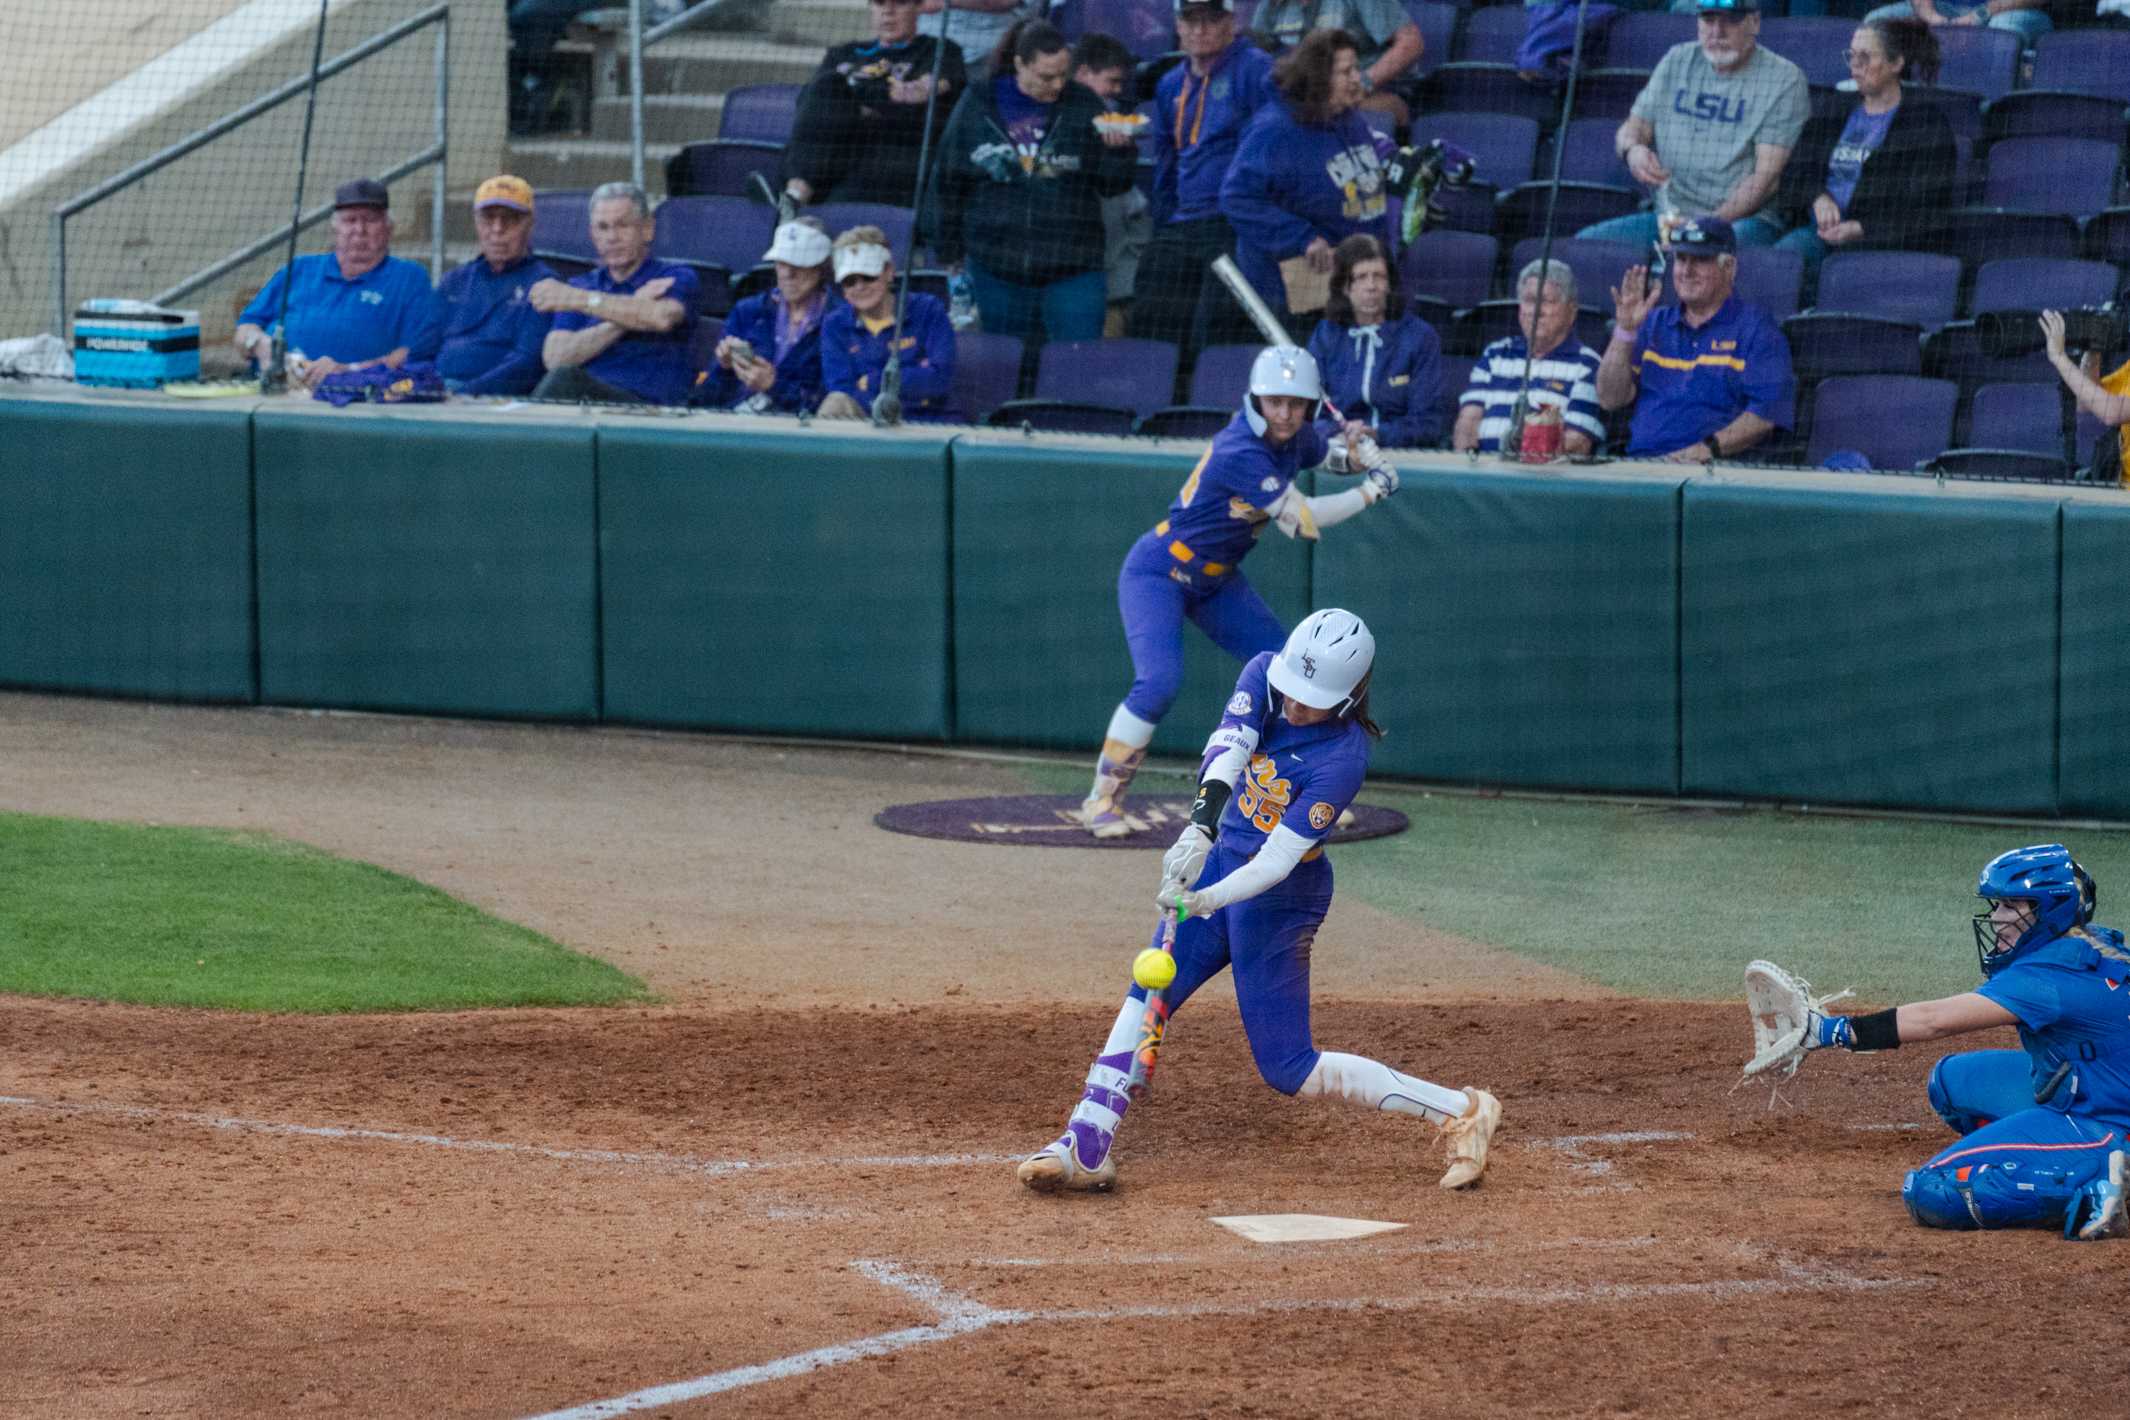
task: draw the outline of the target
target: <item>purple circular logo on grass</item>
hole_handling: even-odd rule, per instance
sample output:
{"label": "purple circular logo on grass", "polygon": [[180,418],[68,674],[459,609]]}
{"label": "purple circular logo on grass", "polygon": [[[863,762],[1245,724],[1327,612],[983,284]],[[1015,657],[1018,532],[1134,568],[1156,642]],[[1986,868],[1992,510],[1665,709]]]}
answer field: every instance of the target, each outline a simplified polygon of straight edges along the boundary
{"label": "purple circular logo on grass", "polygon": [[[1124,817],[1130,832],[1118,838],[1095,840],[1077,820],[1081,799],[1066,795],[1021,795],[929,801],[891,806],[875,815],[875,824],[889,831],[931,838],[1028,846],[1103,849],[1167,848],[1189,820],[1190,797],[1135,796],[1127,800]],[[1326,837],[1334,845],[1400,833],[1410,825],[1406,815],[1394,809],[1356,803]]]}

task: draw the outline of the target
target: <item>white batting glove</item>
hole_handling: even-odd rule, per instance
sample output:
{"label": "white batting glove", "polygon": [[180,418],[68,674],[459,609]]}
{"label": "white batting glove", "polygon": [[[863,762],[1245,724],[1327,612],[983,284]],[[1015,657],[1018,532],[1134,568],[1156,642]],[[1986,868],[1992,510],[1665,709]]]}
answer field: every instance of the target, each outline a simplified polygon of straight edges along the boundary
{"label": "white batting glove", "polygon": [[1363,484],[1371,506],[1396,492],[1400,483],[1398,472],[1385,459],[1368,470]]}
{"label": "white batting glove", "polygon": [[1162,860],[1162,892],[1181,891],[1195,885],[1213,842],[1212,834],[1198,824],[1191,823],[1186,826]]}
{"label": "white batting glove", "polygon": [[1157,896],[1156,903],[1158,911],[1172,915],[1180,922],[1192,917],[1205,917],[1210,915],[1213,909],[1208,902],[1206,893],[1191,889],[1176,889],[1166,886]]}

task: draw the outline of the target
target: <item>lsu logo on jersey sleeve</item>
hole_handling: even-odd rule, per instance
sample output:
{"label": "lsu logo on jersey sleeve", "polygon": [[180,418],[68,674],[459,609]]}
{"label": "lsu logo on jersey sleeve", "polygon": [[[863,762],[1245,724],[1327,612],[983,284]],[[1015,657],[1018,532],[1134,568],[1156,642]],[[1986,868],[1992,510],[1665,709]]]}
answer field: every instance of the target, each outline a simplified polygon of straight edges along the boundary
{"label": "lsu logo on jersey sleeve", "polygon": [[1335,813],[1331,804],[1321,801],[1310,806],[1308,818],[1311,828],[1320,832],[1330,827],[1335,817]]}
{"label": "lsu logo on jersey sleeve", "polygon": [[1289,779],[1277,776],[1277,763],[1272,757],[1260,754],[1251,758],[1243,788],[1237,800],[1237,811],[1261,831],[1268,833],[1278,826],[1292,801],[1292,787]]}

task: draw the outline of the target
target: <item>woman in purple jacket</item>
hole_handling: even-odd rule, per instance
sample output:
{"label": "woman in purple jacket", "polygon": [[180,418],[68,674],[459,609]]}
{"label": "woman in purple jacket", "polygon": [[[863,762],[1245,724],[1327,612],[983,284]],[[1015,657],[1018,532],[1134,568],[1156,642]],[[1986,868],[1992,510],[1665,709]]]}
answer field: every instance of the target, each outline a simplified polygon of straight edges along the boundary
{"label": "woman in purple jacket", "polygon": [[[1351,432],[1354,425],[1383,448],[1418,448],[1440,443],[1448,420],[1442,398],[1441,341],[1430,323],[1405,312],[1386,247],[1373,235],[1359,234],[1346,238],[1336,249],[1325,319],[1319,322],[1307,346],[1319,366],[1327,399]],[[1329,435],[1339,427],[1328,406],[1319,424]]]}
{"label": "woman in purple jacket", "polygon": [[812,411],[823,396],[821,329],[832,299],[828,283],[831,240],[816,218],[803,217],[779,227],[764,260],[776,264],[775,289],[739,302],[728,318],[710,366],[690,402],[697,405],[753,413],[799,413]]}

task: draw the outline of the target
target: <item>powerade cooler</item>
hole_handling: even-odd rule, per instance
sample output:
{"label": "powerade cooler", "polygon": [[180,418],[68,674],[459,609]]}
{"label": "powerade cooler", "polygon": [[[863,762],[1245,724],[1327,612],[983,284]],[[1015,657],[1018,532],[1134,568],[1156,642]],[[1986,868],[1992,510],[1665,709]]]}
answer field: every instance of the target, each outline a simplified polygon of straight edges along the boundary
{"label": "powerade cooler", "polygon": [[200,369],[198,312],[167,309],[146,302],[121,299],[93,299],[84,302],[74,314],[73,351],[76,381],[85,385],[154,388],[172,380],[198,380]]}

